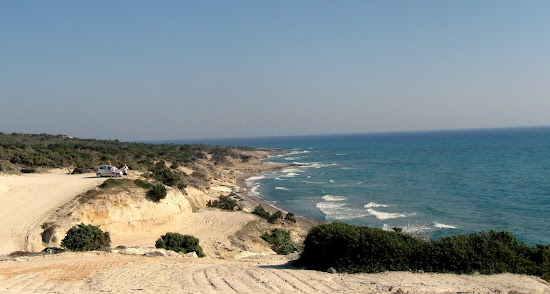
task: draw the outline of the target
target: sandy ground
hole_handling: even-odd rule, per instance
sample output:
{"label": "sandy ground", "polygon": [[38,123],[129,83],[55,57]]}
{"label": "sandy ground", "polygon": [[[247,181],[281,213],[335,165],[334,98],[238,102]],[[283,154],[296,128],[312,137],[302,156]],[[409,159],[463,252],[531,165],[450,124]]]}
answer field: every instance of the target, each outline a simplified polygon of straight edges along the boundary
{"label": "sandy ground", "polygon": [[[256,219],[252,214],[240,212],[230,212],[217,209],[202,209],[198,212],[188,214],[184,220],[180,222],[168,231],[195,236],[200,240],[200,244],[207,256],[224,256],[238,254],[237,250],[233,249],[229,237],[234,235],[240,230],[249,222]],[[147,232],[134,232],[126,234],[120,231],[112,234],[112,248],[121,245],[131,247],[154,247],[157,239],[162,235],[166,233],[166,230],[151,230]],[[235,250],[234,254],[230,253]]]}
{"label": "sandy ground", "polygon": [[[244,228],[255,216],[241,212],[225,212],[213,209],[199,209],[197,213],[181,214],[185,217],[174,230],[198,236],[209,258],[150,257],[113,253],[97,252],[15,257],[0,256],[0,293],[232,293],[517,293],[550,293],[550,285],[537,277],[506,274],[489,276],[395,272],[375,274],[332,274],[289,267],[287,257],[272,255],[231,255],[231,235],[238,239]],[[68,175],[62,170],[55,170],[48,173],[17,176],[0,176],[0,255],[25,249],[25,238],[30,229],[40,225],[54,209],[70,201],[77,195],[102,183],[105,179],[96,179],[93,174],[79,175]],[[159,236],[159,232],[150,231],[112,234],[113,246],[119,245],[151,247]],[[218,255],[209,253],[225,251]],[[212,258],[221,255],[227,258]]]}
{"label": "sandy ground", "polygon": [[41,225],[45,216],[55,208],[72,199],[77,195],[99,185],[106,178],[97,178],[93,173],[74,175],[69,175],[66,170],[56,169],[43,174],[5,175],[0,175],[0,235],[2,239],[0,243],[0,255],[7,254],[17,250],[24,250],[26,246],[26,236],[31,229]]}
{"label": "sandy ground", "polygon": [[277,256],[271,258],[240,260],[228,260],[205,258],[147,257],[98,252],[88,253],[65,253],[58,255],[27,257],[0,261],[0,293],[7,293],[511,293],[550,293],[550,287],[538,278],[507,274],[491,276],[462,276],[450,274],[416,274],[400,272],[394,272],[375,274],[335,274],[292,268],[286,265],[287,260],[283,257]]}

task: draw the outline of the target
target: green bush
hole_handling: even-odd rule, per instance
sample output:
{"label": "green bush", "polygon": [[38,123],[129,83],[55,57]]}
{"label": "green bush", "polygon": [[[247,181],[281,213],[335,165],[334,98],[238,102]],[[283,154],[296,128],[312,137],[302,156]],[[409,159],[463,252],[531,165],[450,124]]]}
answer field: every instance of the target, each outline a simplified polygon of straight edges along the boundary
{"label": "green bush", "polygon": [[271,215],[267,218],[267,221],[270,223],[274,223],[281,219],[282,217],[282,213],[281,211],[277,211]]}
{"label": "green bush", "polygon": [[234,210],[237,205],[237,202],[229,196],[222,196],[224,195],[220,196],[218,200],[211,201],[210,199],[207,203],[208,208],[209,207],[213,207],[228,210]]}
{"label": "green bush", "polygon": [[181,179],[181,178],[178,173],[169,169],[166,165],[164,161],[161,160],[154,165],[151,170],[152,174],[152,177],[157,180],[168,186],[175,186]]}
{"label": "green bush", "polygon": [[91,225],[86,225],[82,223],[78,225],[73,226],[67,233],[65,237],[61,242],[61,246],[74,251],[87,251],[96,250],[105,247],[109,247],[111,242],[109,232],[104,232],[99,228],[95,226]]}
{"label": "green bush", "polygon": [[155,244],[155,248],[161,248],[178,252],[186,253],[191,252],[196,252],[197,256],[201,257],[205,256],[201,247],[199,244],[199,239],[189,235],[183,235],[178,233],[174,233],[168,232],[157,240]]}
{"label": "green bush", "polygon": [[160,183],[156,183],[158,184],[153,185],[151,189],[150,191],[149,189],[148,195],[150,199],[156,202],[158,202],[162,199],[166,198],[167,194],[167,193],[166,189],[164,185]]}
{"label": "green bush", "polygon": [[276,228],[271,231],[271,234],[266,232],[260,237],[264,240],[271,244],[272,250],[281,255],[285,255],[301,250],[301,247],[293,241],[292,241],[291,237],[290,232],[282,229]]}
{"label": "green bush", "polygon": [[150,189],[152,186],[153,185],[149,183],[140,179],[135,179],[134,182],[136,185],[142,188],[146,189]]}
{"label": "green bush", "polygon": [[267,211],[266,211],[264,207],[260,205],[259,205],[255,207],[252,213],[257,215],[261,217],[261,218],[268,219],[270,217],[270,213]]}
{"label": "green bush", "polygon": [[252,212],[252,213],[257,215],[265,219],[270,223],[274,223],[278,220],[280,220],[283,216],[281,211],[276,211],[275,213],[271,214],[261,205],[257,205],[259,206],[256,206]]}
{"label": "green bush", "polygon": [[304,242],[304,249],[297,264],[316,269],[323,270],[332,267],[339,271],[356,272],[374,272],[389,271],[422,270],[428,272],[480,273],[489,274],[507,272],[521,274],[537,275],[547,280],[550,280],[550,245],[538,245],[534,247],[530,247],[519,241],[510,233],[493,231],[467,235],[460,235],[444,238],[438,241],[431,240],[427,241],[414,238],[404,233],[338,223],[320,225],[311,229]]}
{"label": "green bush", "polygon": [[296,223],[296,221],[297,221],[295,216],[294,213],[290,212],[288,212],[284,219],[291,222]]}
{"label": "green bush", "polygon": [[106,188],[116,186],[121,184],[123,183],[118,180],[112,179],[111,178],[106,180],[98,187],[102,188]]}

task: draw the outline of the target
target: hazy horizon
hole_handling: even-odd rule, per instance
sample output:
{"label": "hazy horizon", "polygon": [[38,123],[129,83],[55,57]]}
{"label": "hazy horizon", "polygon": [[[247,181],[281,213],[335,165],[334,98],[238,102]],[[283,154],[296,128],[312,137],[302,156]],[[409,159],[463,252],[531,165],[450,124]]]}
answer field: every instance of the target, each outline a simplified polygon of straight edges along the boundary
{"label": "hazy horizon", "polygon": [[147,141],[390,132],[543,126],[550,126],[550,33],[550,2],[539,1],[459,2],[290,1],[266,2],[245,1],[221,2],[164,1],[160,2],[136,1],[131,2],[5,1],[0,4],[0,33],[3,43],[0,47],[0,96],[3,102],[0,111],[0,132],[64,134],[81,138],[116,139],[123,141]]}

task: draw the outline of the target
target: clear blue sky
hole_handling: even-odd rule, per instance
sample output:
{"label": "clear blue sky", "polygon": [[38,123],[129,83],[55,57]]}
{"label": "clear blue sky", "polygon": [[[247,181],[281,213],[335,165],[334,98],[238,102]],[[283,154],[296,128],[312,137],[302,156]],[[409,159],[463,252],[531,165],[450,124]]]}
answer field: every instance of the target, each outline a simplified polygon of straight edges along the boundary
{"label": "clear blue sky", "polygon": [[150,140],[339,133],[543,125],[550,125],[550,1],[0,1],[0,132],[12,132],[65,134],[85,138],[107,138],[123,140]]}

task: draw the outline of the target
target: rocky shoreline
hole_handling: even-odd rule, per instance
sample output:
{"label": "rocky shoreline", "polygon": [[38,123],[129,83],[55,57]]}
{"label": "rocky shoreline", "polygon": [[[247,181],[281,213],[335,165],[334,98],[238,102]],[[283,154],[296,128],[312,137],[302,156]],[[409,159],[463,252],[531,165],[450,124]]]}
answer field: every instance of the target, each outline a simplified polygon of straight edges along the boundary
{"label": "rocky shoreline", "polygon": [[[282,151],[278,149],[275,150],[263,149],[257,152],[261,152],[258,156],[258,162],[250,164],[249,168],[239,169],[240,172],[236,175],[236,184],[239,188],[239,196],[245,199],[245,207],[251,211],[258,205],[262,205],[268,212],[273,213],[279,210],[285,212],[283,209],[277,207],[258,197],[250,195],[248,186],[246,180],[252,177],[260,175],[265,172],[269,171],[280,170],[288,167],[297,166],[294,164],[287,164],[269,163],[264,161],[269,155],[278,154]],[[297,225],[301,227],[303,230],[308,231],[314,226],[324,222],[319,220],[308,218],[302,216],[296,215]]]}

